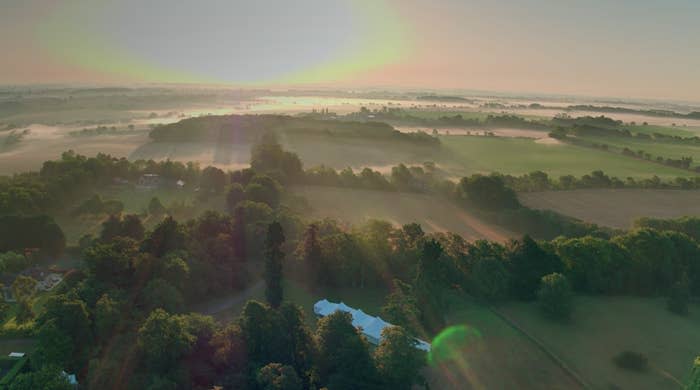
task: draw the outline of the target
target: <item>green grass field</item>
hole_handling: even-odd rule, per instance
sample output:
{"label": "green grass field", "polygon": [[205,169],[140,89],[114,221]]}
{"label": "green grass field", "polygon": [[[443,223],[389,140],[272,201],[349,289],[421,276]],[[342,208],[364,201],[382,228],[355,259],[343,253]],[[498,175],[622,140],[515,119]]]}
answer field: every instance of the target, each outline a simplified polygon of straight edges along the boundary
{"label": "green grass field", "polygon": [[530,139],[495,137],[441,136],[441,141],[449,153],[441,160],[446,164],[453,164],[444,168],[449,171],[464,175],[479,173],[497,172],[518,175],[524,174],[537,170],[543,171],[554,177],[570,174],[577,176],[588,174],[594,170],[602,170],[606,173],[621,178],[631,177],[646,178],[656,175],[665,179],[670,179],[681,176],[687,177],[696,175],[684,170],[639,160],[608,152],[565,144],[543,144]]}
{"label": "green grass field", "polygon": [[691,167],[697,166],[700,161],[700,146],[687,143],[673,142],[668,142],[660,140],[648,140],[631,137],[603,136],[587,136],[582,138],[591,142],[606,144],[610,147],[614,147],[618,152],[626,147],[635,152],[641,150],[652,155],[652,160],[659,156],[665,158],[679,159],[683,157],[692,157],[694,161]]}
{"label": "green grass field", "polygon": [[[678,316],[666,311],[664,299],[624,297],[581,297],[576,298],[574,313],[570,324],[556,323],[543,318],[535,304],[511,303],[499,309],[507,314],[528,332],[544,343],[546,347],[564,361],[596,389],[675,389],[688,378],[693,360],[698,354],[700,343],[700,306],[694,304],[688,317]],[[652,369],[645,373],[637,373],[621,370],[614,365],[611,359],[623,350],[628,350],[645,353]]]}

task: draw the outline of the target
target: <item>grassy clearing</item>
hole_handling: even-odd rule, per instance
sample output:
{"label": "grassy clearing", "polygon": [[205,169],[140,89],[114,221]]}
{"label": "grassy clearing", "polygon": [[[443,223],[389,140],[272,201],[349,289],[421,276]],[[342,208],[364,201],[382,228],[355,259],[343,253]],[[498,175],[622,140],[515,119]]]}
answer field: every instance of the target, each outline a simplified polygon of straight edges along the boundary
{"label": "grassy clearing", "polygon": [[450,311],[446,317],[450,325],[465,325],[478,331],[481,337],[464,346],[449,362],[430,367],[428,374],[431,381],[431,388],[452,389],[579,389],[578,384],[574,381],[542,351],[528,339],[518,332],[487,308],[469,300],[462,299],[453,303]]}
{"label": "grassy clearing", "polygon": [[688,177],[696,174],[684,170],[635,159],[612,153],[565,144],[543,144],[530,139],[493,137],[441,136],[440,138],[449,154],[445,159],[446,164],[456,164],[445,168],[463,175],[477,173],[498,172],[519,175],[538,170],[543,171],[554,177],[570,174],[577,176],[588,174],[594,170],[602,170],[608,174],[623,178],[629,177],[648,178],[654,175],[667,179],[683,176]]}
{"label": "grassy clearing", "polygon": [[585,190],[536,192],[519,194],[519,200],[529,207],[540,209],[549,209],[587,221],[610,227],[623,228],[629,228],[634,220],[641,217],[675,218],[687,215],[700,215],[700,191],[664,190],[624,189],[587,189]]}
{"label": "grassy clearing", "polygon": [[[692,305],[690,317],[682,317],[669,313],[665,307],[665,300],[659,299],[624,297],[578,297],[571,324],[561,324],[544,319],[535,304],[512,303],[499,309],[507,314],[530,333],[542,341],[548,348],[568,364],[595,388],[608,389],[675,389],[679,387],[677,381],[684,382],[688,377],[693,359],[697,356],[700,343],[700,306]],[[634,373],[618,369],[610,359],[624,350],[629,350],[644,353],[649,359],[651,370],[646,373]]]}
{"label": "grassy clearing", "polygon": [[453,232],[459,234],[468,239],[488,238],[492,240],[503,241],[515,235],[510,232],[482,221],[468,212],[439,197],[421,194],[400,193],[328,187],[304,186],[292,188],[293,192],[306,198],[313,209],[309,217],[318,219],[328,217],[355,224],[360,224],[370,219],[379,219],[386,220],[396,225],[401,225],[414,222],[420,223],[424,230],[431,232]]}

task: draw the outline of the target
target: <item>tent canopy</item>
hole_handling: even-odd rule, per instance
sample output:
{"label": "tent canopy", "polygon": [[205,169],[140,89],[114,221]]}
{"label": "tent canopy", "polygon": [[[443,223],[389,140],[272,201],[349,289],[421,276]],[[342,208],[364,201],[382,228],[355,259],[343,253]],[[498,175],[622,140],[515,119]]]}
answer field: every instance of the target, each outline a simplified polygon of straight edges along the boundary
{"label": "tent canopy", "polygon": [[[381,334],[384,329],[393,325],[383,320],[379,316],[375,317],[367,314],[360,309],[355,309],[342,302],[336,303],[324,299],[314,303],[314,313],[320,317],[324,317],[339,311],[350,313],[352,317],[352,325],[360,329],[363,334],[373,343],[378,344],[381,340]],[[423,340],[416,339],[416,348],[426,351],[430,351],[431,345]]]}

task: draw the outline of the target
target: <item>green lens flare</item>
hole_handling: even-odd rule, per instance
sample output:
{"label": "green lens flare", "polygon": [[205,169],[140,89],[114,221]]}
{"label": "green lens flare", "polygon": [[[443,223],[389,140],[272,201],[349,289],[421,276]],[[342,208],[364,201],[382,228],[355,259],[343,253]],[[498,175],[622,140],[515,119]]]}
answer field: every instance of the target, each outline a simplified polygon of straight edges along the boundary
{"label": "green lens flare", "polygon": [[466,325],[451,326],[445,329],[433,339],[431,350],[428,357],[429,364],[433,366],[440,364],[459,360],[461,363],[466,363],[466,355],[469,351],[482,337],[481,332],[476,328]]}

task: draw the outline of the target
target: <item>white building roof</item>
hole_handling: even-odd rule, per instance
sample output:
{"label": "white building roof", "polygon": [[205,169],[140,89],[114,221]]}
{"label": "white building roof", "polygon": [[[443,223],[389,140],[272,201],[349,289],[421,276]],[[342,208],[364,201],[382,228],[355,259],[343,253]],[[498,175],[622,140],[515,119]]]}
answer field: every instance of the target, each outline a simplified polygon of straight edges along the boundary
{"label": "white building roof", "polygon": [[25,353],[23,352],[12,352],[8,354],[9,357],[14,358],[21,358],[25,356]]}
{"label": "white building roof", "polygon": [[[360,329],[363,334],[373,343],[379,343],[381,340],[381,334],[384,329],[393,325],[383,320],[379,316],[375,317],[367,314],[360,309],[355,309],[346,305],[342,302],[338,303],[331,302],[326,299],[322,299],[314,304],[314,313],[319,316],[324,317],[329,315],[337,311],[343,311],[351,314],[353,326]],[[430,351],[431,345],[423,340],[416,339],[416,348],[426,351]]]}

